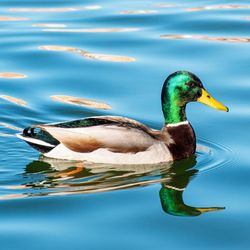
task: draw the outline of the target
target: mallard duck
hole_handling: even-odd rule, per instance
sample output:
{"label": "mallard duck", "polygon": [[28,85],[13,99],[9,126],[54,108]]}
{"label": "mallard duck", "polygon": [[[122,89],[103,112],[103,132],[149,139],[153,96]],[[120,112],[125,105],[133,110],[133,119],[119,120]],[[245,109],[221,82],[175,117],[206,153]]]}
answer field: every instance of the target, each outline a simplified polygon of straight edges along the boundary
{"label": "mallard duck", "polygon": [[35,125],[25,128],[22,133],[16,136],[24,140],[47,157],[71,160],[79,160],[97,163],[124,164],[154,164],[162,162],[169,162],[189,157],[195,153],[196,145],[196,140],[194,131],[191,125],[187,120],[185,111],[187,103],[197,101],[210,106],[213,108],[227,112],[228,108],[221,103],[215,100],[205,89],[200,79],[192,73],[185,71],[177,71],[167,77],[163,85],[161,96],[163,116],[165,121],[162,130],[154,130],[139,122],[131,119],[115,116],[99,116],[58,123]]}

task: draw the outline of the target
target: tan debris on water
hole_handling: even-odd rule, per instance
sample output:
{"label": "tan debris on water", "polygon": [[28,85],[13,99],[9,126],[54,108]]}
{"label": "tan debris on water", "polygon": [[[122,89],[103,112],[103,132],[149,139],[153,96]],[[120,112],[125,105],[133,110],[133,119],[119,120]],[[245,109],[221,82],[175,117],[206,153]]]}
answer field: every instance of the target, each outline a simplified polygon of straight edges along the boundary
{"label": "tan debris on water", "polygon": [[22,21],[31,20],[31,18],[21,17],[16,17],[4,16],[0,16],[0,21]]}
{"label": "tan debris on water", "polygon": [[76,105],[89,107],[92,108],[108,110],[112,108],[111,107],[110,105],[105,103],[99,102],[96,101],[83,98],[76,97],[70,96],[58,95],[54,95],[50,97],[52,100],[65,103],[72,104]]}
{"label": "tan debris on water", "polygon": [[200,40],[213,41],[228,42],[235,43],[242,42],[246,43],[250,42],[250,38],[238,37],[216,37],[201,35],[161,35],[160,38],[171,39],[191,39]]}
{"label": "tan debris on water", "polygon": [[72,47],[58,46],[50,45],[46,45],[44,46],[39,46],[38,49],[42,50],[57,51],[75,52],[77,52],[79,49]]}
{"label": "tan debris on water", "polygon": [[134,62],[135,60],[135,58],[124,56],[115,55],[103,54],[98,54],[92,53],[86,52],[88,53],[83,53],[82,55],[87,58],[101,61],[105,61],[120,62]]}
{"label": "tan debris on water", "polygon": [[127,15],[132,14],[149,14],[158,13],[158,11],[156,10],[129,10],[125,11],[119,12],[119,14],[125,14],[123,15],[127,14],[125,15],[129,14]]}
{"label": "tan debris on water", "polygon": [[0,78],[26,78],[27,76],[23,74],[16,73],[10,72],[0,72]]}
{"label": "tan debris on water", "polygon": [[94,5],[92,6],[87,6],[76,8],[72,7],[66,8],[10,8],[9,11],[12,12],[70,12],[74,11],[89,10],[95,10],[103,8],[99,5]]}
{"label": "tan debris on water", "polygon": [[63,28],[67,26],[64,24],[60,24],[46,23],[38,23],[36,24],[32,24],[32,27],[42,27],[57,28]]}
{"label": "tan debris on water", "polygon": [[240,5],[230,4],[227,4],[223,5],[212,5],[201,7],[186,8],[185,10],[188,11],[196,11],[211,10],[228,9],[246,9],[250,8],[250,5]]}
{"label": "tan debris on water", "polygon": [[47,45],[43,46],[39,46],[38,48],[42,50],[57,51],[70,52],[77,53],[86,58],[96,60],[102,61],[121,62],[132,62],[136,61],[136,59],[132,57],[118,55],[104,54],[99,54],[86,51],[78,48],[61,46],[50,45]]}
{"label": "tan debris on water", "polygon": [[10,102],[13,103],[14,103],[21,106],[27,106],[27,102],[21,99],[16,98],[11,96],[4,95],[0,95],[0,98]]}
{"label": "tan debris on water", "polygon": [[132,32],[137,31],[140,29],[138,28],[95,28],[91,29],[44,29],[41,31],[54,32],[58,32],[75,33],[107,33],[126,32]]}

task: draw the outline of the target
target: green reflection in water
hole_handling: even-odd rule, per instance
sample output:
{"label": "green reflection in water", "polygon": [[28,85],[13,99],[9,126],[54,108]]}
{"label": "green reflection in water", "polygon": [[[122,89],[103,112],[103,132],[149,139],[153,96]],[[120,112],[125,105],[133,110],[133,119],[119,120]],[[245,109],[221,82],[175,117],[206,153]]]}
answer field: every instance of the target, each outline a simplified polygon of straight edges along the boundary
{"label": "green reflection in water", "polygon": [[185,189],[191,180],[198,172],[198,170],[193,168],[196,164],[196,160],[195,157],[191,157],[188,159],[184,160],[173,163],[171,170],[172,177],[170,181],[165,183],[162,183],[162,187],[159,193],[162,207],[163,211],[169,214],[177,216],[196,216],[200,215],[205,212],[214,211],[225,209],[224,207],[207,207],[201,208],[197,207],[193,207],[185,204],[183,200],[183,193]]}

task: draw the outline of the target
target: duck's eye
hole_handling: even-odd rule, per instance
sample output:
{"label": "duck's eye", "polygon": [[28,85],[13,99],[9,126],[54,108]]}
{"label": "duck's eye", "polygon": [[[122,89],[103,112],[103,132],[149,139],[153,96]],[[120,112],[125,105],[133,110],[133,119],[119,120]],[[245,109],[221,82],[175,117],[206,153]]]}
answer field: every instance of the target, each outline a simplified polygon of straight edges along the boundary
{"label": "duck's eye", "polygon": [[193,81],[190,81],[186,83],[187,86],[191,88],[195,87],[196,85],[197,84]]}

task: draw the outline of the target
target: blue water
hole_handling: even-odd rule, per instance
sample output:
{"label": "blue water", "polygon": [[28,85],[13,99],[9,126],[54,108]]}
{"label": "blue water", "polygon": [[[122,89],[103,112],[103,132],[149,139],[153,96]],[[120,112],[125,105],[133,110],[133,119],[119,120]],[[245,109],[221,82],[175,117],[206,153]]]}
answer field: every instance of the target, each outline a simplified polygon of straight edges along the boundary
{"label": "blue water", "polygon": [[[0,77],[0,150],[1,154],[0,171],[0,237],[1,249],[186,249],[249,249],[249,230],[250,203],[248,198],[250,169],[248,156],[250,111],[249,86],[249,72],[250,6],[248,1],[220,1],[174,1],[170,2],[142,1],[62,1],[36,1],[2,0],[0,12],[0,73],[9,72],[25,75],[25,79]],[[95,115],[121,115],[136,119],[158,130],[162,125],[163,119],[161,111],[160,94],[163,81],[172,72],[181,69],[188,70],[198,75],[209,92],[229,107],[230,113],[220,112],[198,103],[188,104],[187,115],[195,130],[198,140],[197,157],[173,165],[169,164],[157,166],[134,167],[98,165],[90,165],[84,168],[78,163],[55,161],[43,158],[34,150],[14,136],[18,129],[33,124],[69,120]],[[52,95],[71,96],[104,102],[112,106],[111,111],[53,101]],[[183,197],[185,203],[177,202],[175,211],[162,207],[160,191],[176,190],[174,196]],[[132,62],[114,62],[111,56],[107,62],[97,57],[88,58],[82,51],[98,54],[117,55],[132,58]],[[193,215],[197,207],[218,207],[222,210]],[[86,29],[113,29],[120,32],[94,32]],[[12,100],[6,96],[18,98],[26,102],[21,105]],[[40,46],[61,46],[59,50],[44,49]],[[41,27],[41,24],[61,24],[57,27]],[[65,47],[76,48],[74,52],[62,51]],[[79,9],[85,6],[98,6],[91,10]],[[138,13],[125,12],[132,10],[152,10]],[[1,17],[23,18],[20,20],[5,20]],[[169,8],[158,4],[172,4]]]}

